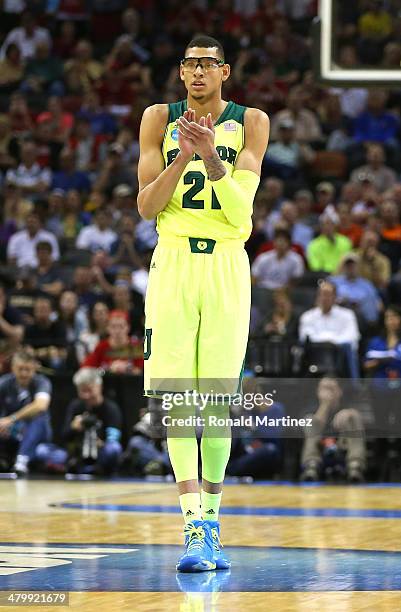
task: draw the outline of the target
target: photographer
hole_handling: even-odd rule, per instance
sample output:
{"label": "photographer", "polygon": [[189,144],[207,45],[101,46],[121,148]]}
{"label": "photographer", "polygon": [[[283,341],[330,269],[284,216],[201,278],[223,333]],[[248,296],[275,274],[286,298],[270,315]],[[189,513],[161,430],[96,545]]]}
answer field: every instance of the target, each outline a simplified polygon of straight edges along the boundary
{"label": "photographer", "polygon": [[65,448],[60,448],[54,445],[45,444],[41,445],[39,450],[40,458],[46,468],[59,472],[67,470],[76,473],[103,473],[109,475],[116,471],[121,457],[122,449],[120,442],[121,436],[121,415],[118,406],[112,401],[103,396],[103,380],[96,368],[82,368],[73,376],[73,381],[77,389],[78,397],[68,404],[62,437]]}
{"label": "photographer", "polygon": [[118,465],[122,449],[120,442],[121,436],[121,415],[117,404],[103,397],[103,385],[101,376],[95,368],[83,368],[74,375],[73,382],[77,388],[78,398],[69,403],[63,434],[63,438],[72,451],[78,470],[82,464],[84,472],[101,471],[109,474],[115,471]]}

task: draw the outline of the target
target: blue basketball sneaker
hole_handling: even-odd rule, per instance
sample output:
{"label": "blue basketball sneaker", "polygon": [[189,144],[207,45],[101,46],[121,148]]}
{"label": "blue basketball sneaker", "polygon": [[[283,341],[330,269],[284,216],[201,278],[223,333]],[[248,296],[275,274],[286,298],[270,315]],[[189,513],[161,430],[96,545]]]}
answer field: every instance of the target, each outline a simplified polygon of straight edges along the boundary
{"label": "blue basketball sneaker", "polygon": [[216,565],[214,558],[213,542],[210,530],[202,520],[195,520],[185,525],[184,530],[186,552],[179,560],[176,566],[177,571],[186,572],[198,572],[212,570],[216,569]]}
{"label": "blue basketball sneaker", "polygon": [[208,523],[211,534],[212,539],[213,551],[213,559],[216,564],[216,569],[225,570],[230,569],[231,563],[224,555],[221,549],[223,546],[220,540],[220,526],[218,521],[205,521],[205,523]]}

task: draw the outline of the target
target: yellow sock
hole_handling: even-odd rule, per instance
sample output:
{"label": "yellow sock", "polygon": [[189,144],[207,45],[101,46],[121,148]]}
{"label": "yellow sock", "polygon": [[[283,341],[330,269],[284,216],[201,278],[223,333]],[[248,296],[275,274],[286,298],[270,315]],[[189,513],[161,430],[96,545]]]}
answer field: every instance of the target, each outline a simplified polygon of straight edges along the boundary
{"label": "yellow sock", "polygon": [[184,518],[185,523],[188,523],[194,520],[202,520],[201,511],[201,499],[199,493],[185,493],[179,496],[180,504]]}
{"label": "yellow sock", "polygon": [[201,500],[202,516],[203,520],[218,521],[219,511],[220,505],[221,503],[222,493],[216,494],[212,494],[202,490],[201,493]]}

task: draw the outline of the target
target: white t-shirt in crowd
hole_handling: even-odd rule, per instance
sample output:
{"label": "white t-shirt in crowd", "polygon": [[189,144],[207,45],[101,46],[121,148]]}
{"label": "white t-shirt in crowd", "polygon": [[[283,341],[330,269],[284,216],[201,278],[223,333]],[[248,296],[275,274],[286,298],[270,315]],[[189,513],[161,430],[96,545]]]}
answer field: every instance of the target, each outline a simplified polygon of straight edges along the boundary
{"label": "white t-shirt in crowd", "polygon": [[40,229],[33,238],[32,238],[26,230],[21,230],[12,235],[7,246],[7,259],[16,259],[16,264],[18,267],[25,266],[36,268],[38,264],[36,253],[36,246],[38,242],[50,242],[52,249],[52,259],[55,260],[60,259],[59,246],[56,238],[54,234],[44,229]]}
{"label": "white t-shirt in crowd", "polygon": [[112,230],[108,228],[102,230],[95,224],[83,228],[79,233],[76,240],[76,247],[80,249],[86,249],[95,252],[100,250],[109,252],[113,243],[118,239],[117,234]]}
{"label": "white t-shirt in crowd", "polygon": [[252,267],[252,274],[256,279],[257,286],[272,289],[277,289],[288,285],[291,279],[301,277],[304,272],[304,263],[301,256],[293,251],[289,250],[284,257],[279,258],[275,249],[261,254],[254,260]]}
{"label": "white t-shirt in crowd", "polygon": [[350,343],[356,349],[360,338],[360,334],[355,313],[350,309],[336,305],[334,305],[328,313],[324,314],[319,306],[307,311],[300,316],[299,334],[300,340],[305,341],[308,337],[311,342],[329,342],[336,344]]}

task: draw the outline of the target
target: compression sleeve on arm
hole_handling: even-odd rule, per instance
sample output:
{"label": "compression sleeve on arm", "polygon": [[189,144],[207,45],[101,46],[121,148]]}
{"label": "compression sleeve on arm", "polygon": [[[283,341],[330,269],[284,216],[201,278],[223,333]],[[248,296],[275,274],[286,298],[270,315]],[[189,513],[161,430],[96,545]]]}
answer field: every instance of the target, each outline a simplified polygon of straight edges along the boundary
{"label": "compression sleeve on arm", "polygon": [[250,221],[253,209],[253,201],[260,182],[260,178],[256,173],[249,170],[235,170],[231,177],[227,172],[223,177],[218,180],[212,182],[213,189],[216,195],[222,210],[229,223],[235,227],[240,227]]}

